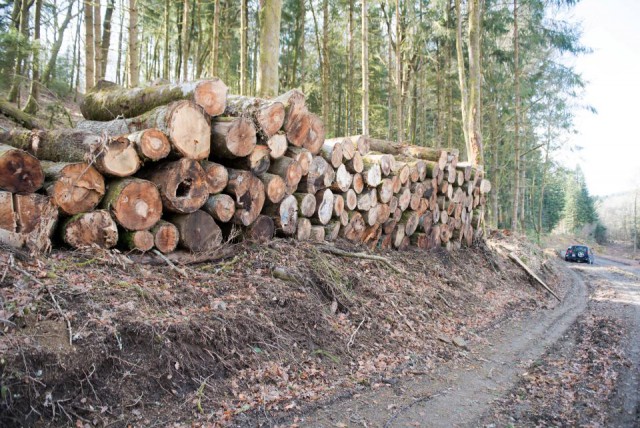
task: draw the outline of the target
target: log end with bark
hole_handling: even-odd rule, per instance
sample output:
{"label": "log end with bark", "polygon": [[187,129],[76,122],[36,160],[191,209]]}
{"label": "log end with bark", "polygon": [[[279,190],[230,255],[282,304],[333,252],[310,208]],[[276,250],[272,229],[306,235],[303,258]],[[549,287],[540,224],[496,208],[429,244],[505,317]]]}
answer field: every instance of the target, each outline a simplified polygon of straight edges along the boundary
{"label": "log end with bark", "polygon": [[44,173],[39,160],[35,157],[25,151],[6,145],[0,144],[0,190],[4,190],[15,193],[32,193],[41,188],[44,182]]}

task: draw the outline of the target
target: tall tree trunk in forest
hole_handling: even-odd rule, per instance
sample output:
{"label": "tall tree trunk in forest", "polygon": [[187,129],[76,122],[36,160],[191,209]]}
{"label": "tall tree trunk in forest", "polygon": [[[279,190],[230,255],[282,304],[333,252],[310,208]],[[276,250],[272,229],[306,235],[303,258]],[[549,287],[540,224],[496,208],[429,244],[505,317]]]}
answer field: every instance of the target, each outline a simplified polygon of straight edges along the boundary
{"label": "tall tree trunk in forest", "polygon": [[116,83],[122,85],[124,84],[123,79],[121,79],[122,58],[123,54],[123,44],[124,22],[124,0],[119,0],[120,14],[118,44],[117,52],[116,75]]}
{"label": "tall tree trunk in forest", "polygon": [[129,26],[128,69],[128,79],[129,87],[135,87],[139,85],[139,46],[137,26],[137,0],[129,0]]}
{"label": "tall tree trunk in forest", "polygon": [[240,80],[240,95],[248,95],[248,90],[247,86],[248,82],[247,76],[248,48],[248,7],[247,0],[241,0],[241,18],[240,41]]}
{"label": "tall tree trunk in forest", "polygon": [[402,51],[401,47],[403,38],[402,31],[400,7],[400,0],[396,0],[396,72],[397,94],[396,93],[397,101],[396,109],[397,133],[397,142],[402,144],[404,138],[403,96],[403,74]]}
{"label": "tall tree trunk in forest", "polygon": [[[85,0],[84,5],[85,35],[85,93],[95,85],[94,64],[94,27],[93,8],[91,0]],[[131,2],[136,0],[130,0]]]}
{"label": "tall tree trunk in forest", "polygon": [[[465,148],[467,148],[469,139],[468,130],[466,119],[468,116],[468,107],[469,101],[468,88],[466,78],[465,66],[463,52],[462,27],[462,15],[460,3],[460,0],[455,0],[456,20],[456,47],[457,65],[459,82],[459,86],[461,94],[461,108],[462,126],[465,143]],[[469,154],[467,151],[467,159],[469,159]]]}
{"label": "tall tree trunk in forest", "polygon": [[[22,80],[22,74],[23,68],[22,68],[25,56],[25,50],[18,45],[15,61],[13,82],[9,92],[8,99],[11,102],[17,102],[19,106],[20,94],[20,88]],[[28,41],[29,19],[29,12],[30,4],[28,0],[21,0],[20,12],[19,29],[20,35],[24,38],[24,42]]]}
{"label": "tall tree trunk in forest", "polygon": [[537,240],[539,244],[540,242],[542,232],[543,222],[543,218],[544,196],[546,188],[547,182],[547,177],[549,162],[549,156],[551,141],[551,115],[549,112],[549,116],[547,120],[547,130],[545,150],[545,157],[544,162],[542,168],[542,174],[540,186],[540,193],[539,197],[537,226],[536,230],[537,234]]}
{"label": "tall tree trunk in forest", "polygon": [[170,57],[169,37],[170,31],[170,16],[171,0],[165,0],[164,11],[163,51],[163,65],[162,78],[165,80],[170,80],[170,71],[169,67]]}
{"label": "tall tree trunk in forest", "polygon": [[112,16],[115,8],[115,0],[107,0],[105,15],[103,23],[103,28],[101,46],[101,76],[103,79],[106,75],[108,60],[108,56],[110,45]]}
{"label": "tall tree trunk in forest", "polygon": [[332,129],[331,122],[331,112],[330,91],[331,87],[329,79],[330,79],[329,43],[329,9],[328,0],[323,0],[322,7],[323,5],[323,21],[322,60],[322,113],[323,119],[326,129]]}
{"label": "tall tree trunk in forest", "polygon": [[217,77],[218,75],[219,46],[219,30],[220,8],[220,0],[215,0],[214,5],[215,6],[214,13],[214,17],[212,29],[212,43],[211,66],[211,77]]}
{"label": "tall tree trunk in forest", "polygon": [[[64,34],[72,18],[73,2],[72,0],[68,5],[66,14],[62,24],[58,27],[51,50],[50,56],[42,74],[42,83],[45,87],[50,83],[53,70],[54,70],[57,62],[57,57],[63,42]],[[75,55],[75,49],[76,43],[74,43],[74,59],[78,61],[80,60]],[[76,39],[79,37],[80,29],[78,26],[76,33]],[[80,19],[78,19],[78,25],[80,26]],[[72,69],[75,65],[75,60],[72,66]],[[72,72],[72,83],[73,81],[73,70]]]}
{"label": "tall tree trunk in forest", "polygon": [[94,79],[96,83],[103,78],[104,74],[102,67],[102,53],[101,30],[101,7],[100,0],[93,0],[93,19],[94,29],[93,33],[94,37]]}
{"label": "tall tree trunk in forest", "polygon": [[520,113],[520,102],[519,53],[518,30],[518,4],[517,0],[513,0],[513,4],[514,8],[513,12],[514,24],[513,45],[514,49],[514,72],[515,94],[514,132],[514,171],[515,177],[513,191],[511,230],[517,230],[518,222],[518,210],[520,186],[520,143],[519,139],[520,125],[519,121]]}
{"label": "tall tree trunk in forest", "polygon": [[384,13],[386,22],[388,39],[387,45],[387,116],[388,114],[387,140],[391,140],[393,136],[392,134],[393,124],[393,76],[395,73],[395,66],[392,70],[393,52],[394,50],[391,14],[391,10],[388,15],[384,6],[385,2],[381,2],[381,6]]}
{"label": "tall tree trunk in forest", "polygon": [[189,23],[190,13],[189,4],[189,0],[183,0],[182,21],[182,62],[181,71],[182,81],[188,81],[188,67],[190,39]]}
{"label": "tall tree trunk in forest", "polygon": [[280,27],[282,4],[282,0],[262,0],[260,12],[260,51],[257,84],[257,92],[259,97],[273,97],[277,95],[279,89],[278,68]]}
{"label": "tall tree trunk in forest", "polygon": [[361,29],[362,37],[361,35],[362,49],[361,48],[362,63],[362,135],[369,135],[369,72],[368,65],[369,61],[368,48],[368,11],[367,0],[362,0],[361,21],[362,19]]}
{"label": "tall tree trunk in forest", "polygon": [[298,14],[296,17],[296,25],[294,43],[292,79],[290,83],[292,87],[296,87],[298,84],[297,74],[299,69],[301,70],[301,83],[305,82],[302,76],[304,73],[304,57],[305,27],[306,1],[301,1],[298,5]]}
{"label": "tall tree trunk in forest", "polygon": [[177,81],[180,81],[183,47],[182,37],[183,27],[183,1],[177,1],[173,4],[175,4],[176,8],[176,12],[175,16],[177,29],[176,57],[174,61],[174,76]]}
{"label": "tall tree trunk in forest", "polygon": [[474,165],[483,165],[484,160],[481,124],[482,126],[481,97],[481,83],[482,79],[481,68],[480,38],[481,32],[480,22],[481,10],[481,0],[468,0],[469,27],[469,80],[468,103],[467,111],[468,117],[464,119],[468,128],[467,135],[468,135],[467,146],[468,160]]}
{"label": "tall tree trunk in forest", "polygon": [[355,93],[353,79],[354,81],[354,70],[355,66],[354,61],[354,23],[353,16],[354,0],[349,0],[348,11],[348,47],[347,70],[347,77],[348,81],[347,86],[347,103],[346,126],[346,134],[350,135],[354,134],[353,124],[354,110],[353,105],[354,105],[353,101]]}
{"label": "tall tree trunk in forest", "polygon": [[33,39],[34,44],[33,48],[32,71],[29,96],[26,104],[24,108],[25,112],[33,115],[37,112],[38,108],[40,69],[40,34],[41,20],[42,0],[37,0],[35,1],[34,34]]}
{"label": "tall tree trunk in forest", "polygon": [[[255,27],[253,32],[254,36],[253,44],[252,61],[251,88],[251,95],[256,97],[257,75],[257,70],[259,47],[259,18],[260,8],[257,6],[255,14]],[[301,56],[302,69],[304,65],[304,49],[302,49]],[[304,19],[303,22],[303,27],[302,40],[304,41]],[[302,6],[304,9],[304,2],[302,2]],[[304,68],[302,71],[304,75]],[[304,42],[303,42],[302,46],[304,46]]]}
{"label": "tall tree trunk in forest", "polygon": [[[454,127],[453,102],[453,83],[450,75],[453,61],[452,54],[451,37],[447,37],[446,42],[445,66],[446,86],[446,95],[445,103],[447,107],[447,140],[446,147],[453,147],[453,131]],[[448,0],[446,3],[446,24],[447,30],[452,30],[452,0]]]}

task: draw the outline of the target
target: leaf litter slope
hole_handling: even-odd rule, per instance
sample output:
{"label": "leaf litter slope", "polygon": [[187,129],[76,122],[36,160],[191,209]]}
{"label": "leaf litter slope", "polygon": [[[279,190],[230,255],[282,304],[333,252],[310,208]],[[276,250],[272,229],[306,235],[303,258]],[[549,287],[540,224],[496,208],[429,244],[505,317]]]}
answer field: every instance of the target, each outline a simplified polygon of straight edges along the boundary
{"label": "leaf litter slope", "polygon": [[[0,252],[2,319],[7,321],[0,342],[2,395],[0,421],[4,425],[32,425],[43,422],[60,427],[79,421],[103,424],[127,422],[136,425],[165,424],[171,422],[203,424],[271,424],[291,413],[302,414],[315,406],[345,394],[375,388],[392,380],[428,373],[449,361],[464,359],[466,351],[454,344],[473,343],[502,319],[556,304],[532,286],[527,275],[511,262],[483,245],[453,253],[412,251],[383,254],[404,274],[374,260],[347,258],[321,252],[311,244],[278,240],[265,245],[240,245],[235,258],[187,267],[187,279],[171,268],[137,264],[116,253],[57,251],[50,258],[27,260],[6,251]],[[529,264],[557,289],[563,283],[544,255],[533,247],[520,247]],[[289,274],[288,280],[275,278],[272,273],[278,269]],[[345,251],[362,251],[345,243],[338,244]]]}

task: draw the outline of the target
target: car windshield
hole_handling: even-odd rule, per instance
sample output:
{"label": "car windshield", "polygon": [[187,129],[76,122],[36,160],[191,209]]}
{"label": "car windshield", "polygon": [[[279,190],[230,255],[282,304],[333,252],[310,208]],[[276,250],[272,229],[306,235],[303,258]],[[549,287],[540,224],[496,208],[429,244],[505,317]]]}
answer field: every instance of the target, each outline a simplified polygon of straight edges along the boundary
{"label": "car windshield", "polygon": [[586,252],[588,251],[588,247],[584,246],[574,246],[572,247],[573,251],[581,251]]}

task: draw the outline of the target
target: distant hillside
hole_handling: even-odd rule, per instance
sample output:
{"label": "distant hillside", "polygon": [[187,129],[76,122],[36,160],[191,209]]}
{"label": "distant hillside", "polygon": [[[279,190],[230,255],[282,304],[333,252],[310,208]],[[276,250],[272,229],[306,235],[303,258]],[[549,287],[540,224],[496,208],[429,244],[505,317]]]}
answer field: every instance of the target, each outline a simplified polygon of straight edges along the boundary
{"label": "distant hillside", "polygon": [[[597,205],[597,211],[600,219],[607,229],[609,238],[613,240],[624,241],[632,241],[634,228],[634,204],[636,197],[636,192],[630,191],[628,192],[623,192],[598,198]],[[640,210],[640,201],[638,201],[638,209]],[[640,216],[640,212],[636,216]]]}

